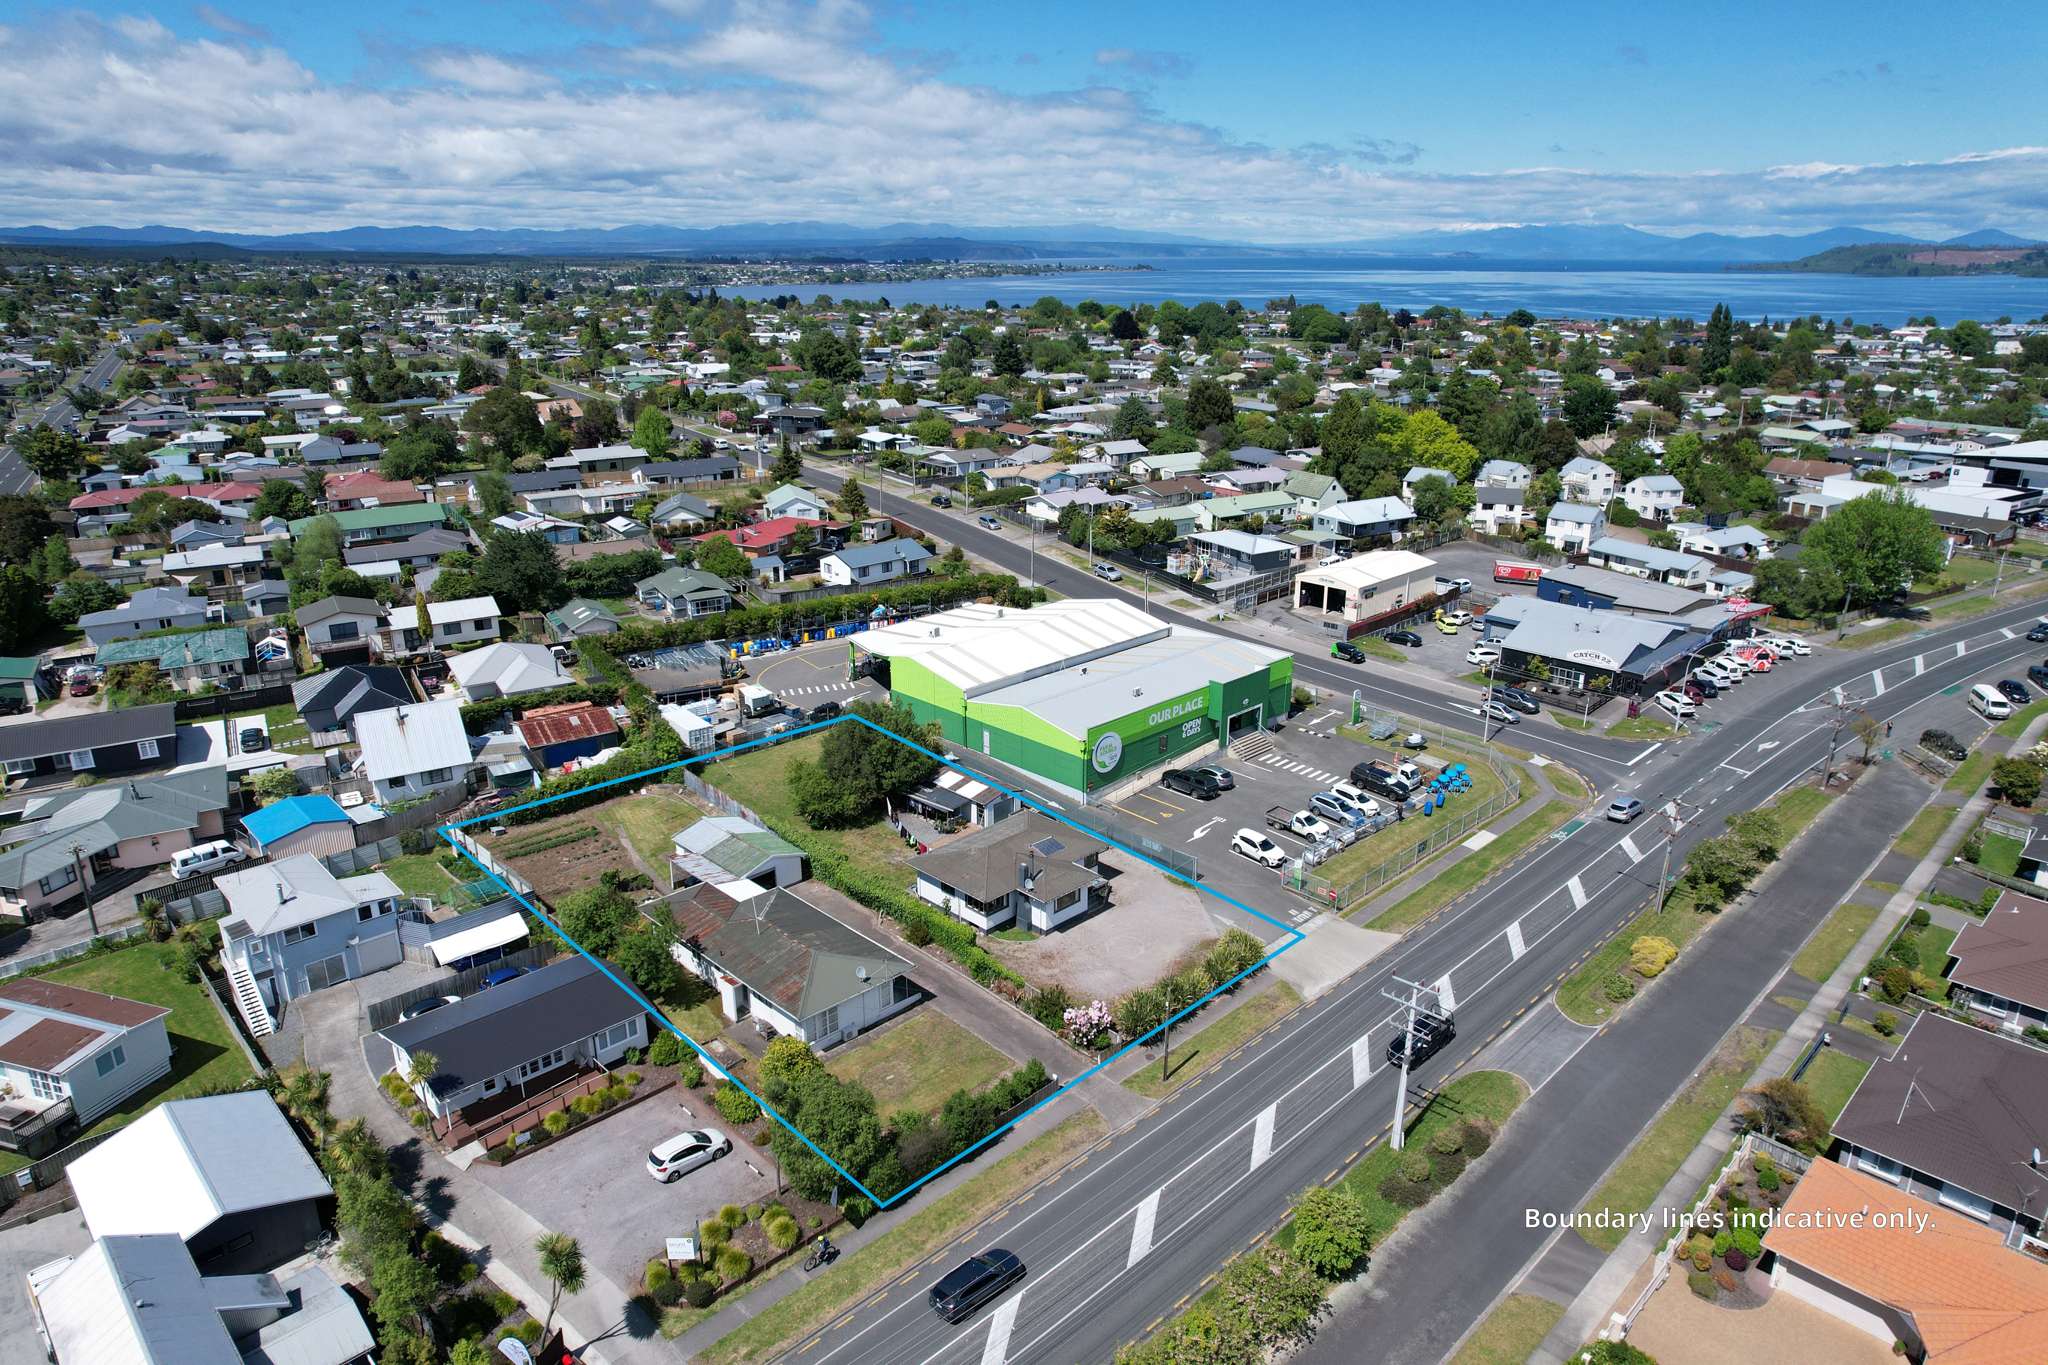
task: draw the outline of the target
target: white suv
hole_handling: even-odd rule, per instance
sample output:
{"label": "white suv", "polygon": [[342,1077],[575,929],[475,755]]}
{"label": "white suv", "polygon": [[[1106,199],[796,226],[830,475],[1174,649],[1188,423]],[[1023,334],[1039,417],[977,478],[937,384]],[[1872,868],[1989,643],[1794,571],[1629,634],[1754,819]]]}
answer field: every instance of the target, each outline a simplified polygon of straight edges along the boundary
{"label": "white suv", "polygon": [[715,1129],[683,1132],[654,1146],[647,1159],[646,1168],[652,1177],[663,1183],[667,1183],[728,1153],[733,1148],[730,1139]]}
{"label": "white suv", "polygon": [[1286,854],[1275,842],[1263,834],[1248,828],[1240,828],[1234,835],[1230,845],[1232,852],[1248,858],[1268,868],[1278,868],[1286,861]]}

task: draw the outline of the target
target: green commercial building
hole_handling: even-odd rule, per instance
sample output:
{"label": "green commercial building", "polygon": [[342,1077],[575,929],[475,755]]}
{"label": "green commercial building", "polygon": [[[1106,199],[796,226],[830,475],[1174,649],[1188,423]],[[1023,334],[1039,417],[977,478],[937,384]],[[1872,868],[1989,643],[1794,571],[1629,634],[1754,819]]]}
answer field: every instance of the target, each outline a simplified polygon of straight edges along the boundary
{"label": "green commercial building", "polygon": [[1119,600],[1068,599],[1023,609],[974,604],[854,635],[849,642],[854,654],[887,658],[891,693],[923,722],[935,722],[950,744],[1025,771],[1078,798],[1250,732],[1287,714],[1292,694],[1292,655],[1249,642],[1164,623]]}

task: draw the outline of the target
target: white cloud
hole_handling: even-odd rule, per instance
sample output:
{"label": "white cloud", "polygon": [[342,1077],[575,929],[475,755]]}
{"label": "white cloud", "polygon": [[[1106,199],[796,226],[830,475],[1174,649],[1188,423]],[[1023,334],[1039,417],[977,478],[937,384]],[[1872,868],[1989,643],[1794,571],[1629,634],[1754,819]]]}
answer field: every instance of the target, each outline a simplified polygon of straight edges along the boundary
{"label": "white cloud", "polygon": [[244,40],[180,39],[153,21],[58,14],[0,37],[0,223],[169,223],[224,230],[290,231],[364,223],[563,226],[653,222],[692,226],[765,219],[945,220],[968,225],[1086,223],[1242,240],[1340,240],[1466,223],[1629,222],[1660,231],[1804,229],[1846,222],[1931,236],[1991,224],[2034,235],[2048,230],[2048,148],[1973,150],[1940,162],[1846,165],[1831,162],[1690,174],[1548,166],[1481,174],[1423,168],[1403,126],[1281,149],[1249,143],[1213,127],[1167,117],[1143,96],[1109,86],[1027,96],[940,77],[913,59],[880,54],[863,6],[701,3],[694,24],[671,24],[663,38],[568,66],[558,83],[523,62],[485,51],[445,48],[410,54],[425,83],[385,89],[326,81],[281,49]]}

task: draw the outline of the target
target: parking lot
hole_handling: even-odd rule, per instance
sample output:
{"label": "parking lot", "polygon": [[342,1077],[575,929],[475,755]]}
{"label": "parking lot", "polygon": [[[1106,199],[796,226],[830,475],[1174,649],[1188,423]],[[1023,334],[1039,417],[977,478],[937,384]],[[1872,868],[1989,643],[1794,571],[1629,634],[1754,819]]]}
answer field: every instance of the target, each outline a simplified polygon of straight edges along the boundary
{"label": "parking lot", "polygon": [[[774,1195],[773,1166],[744,1142],[734,1126],[721,1120],[703,1093],[677,1087],[582,1127],[538,1152],[501,1167],[478,1161],[469,1172],[550,1230],[575,1235],[603,1273],[620,1286],[635,1283],[649,1258],[662,1253],[665,1238],[693,1234],[699,1222],[726,1204],[748,1205]],[[645,1171],[646,1155],[658,1142],[690,1128],[715,1128],[736,1140],[730,1155],[663,1185]]]}

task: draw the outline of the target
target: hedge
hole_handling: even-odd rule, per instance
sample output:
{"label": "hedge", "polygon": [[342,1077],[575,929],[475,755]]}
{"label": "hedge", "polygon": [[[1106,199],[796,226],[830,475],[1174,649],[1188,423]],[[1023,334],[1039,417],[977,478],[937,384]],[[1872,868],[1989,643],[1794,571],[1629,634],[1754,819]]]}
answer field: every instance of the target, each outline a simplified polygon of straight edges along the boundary
{"label": "hedge", "polygon": [[1037,490],[1027,485],[1020,484],[996,489],[987,489],[970,495],[971,506],[981,507],[995,505],[1006,505],[1020,502],[1035,494]]}
{"label": "hedge", "polygon": [[462,705],[460,715],[466,734],[477,735],[497,729],[501,720],[508,715],[525,712],[534,708],[572,702],[588,702],[608,707],[618,702],[621,686],[610,684],[572,684],[535,693],[489,699]]}
{"label": "hedge", "polygon": [[1011,574],[974,574],[924,581],[915,585],[832,597],[815,601],[753,605],[713,615],[665,623],[633,623],[599,641],[586,636],[578,645],[587,663],[594,654],[610,655],[617,672],[593,662],[593,669],[616,681],[623,681],[624,668],[616,664],[616,655],[716,640],[749,639],[780,635],[824,619],[851,620],[868,618],[876,607],[945,607],[987,596],[1009,606],[1026,606],[1045,599],[1043,589],[1023,589]]}

